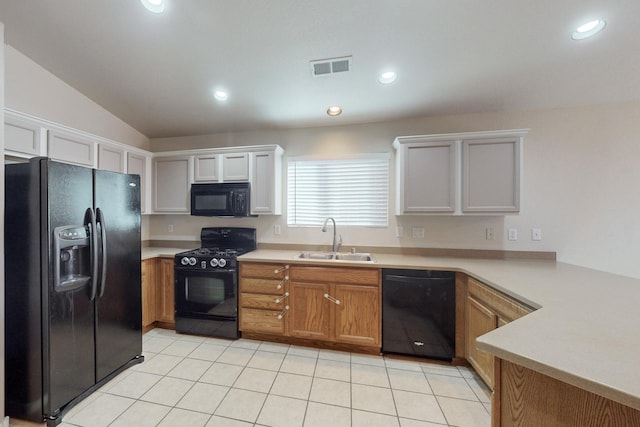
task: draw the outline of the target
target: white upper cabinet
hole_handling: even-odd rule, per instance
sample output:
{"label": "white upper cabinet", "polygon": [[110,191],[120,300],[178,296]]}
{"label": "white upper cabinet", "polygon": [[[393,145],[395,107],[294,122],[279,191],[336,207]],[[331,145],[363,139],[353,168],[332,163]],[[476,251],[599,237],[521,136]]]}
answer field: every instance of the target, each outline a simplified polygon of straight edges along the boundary
{"label": "white upper cabinet", "polygon": [[98,169],[123,173],[125,170],[125,150],[121,148],[107,144],[100,143],[98,149]]}
{"label": "white upper cabinet", "polygon": [[250,205],[252,214],[260,214],[281,215],[282,211],[282,155],[283,151],[279,146],[273,151],[254,152],[250,152],[251,177],[250,181],[251,185],[251,196]]}
{"label": "white upper cabinet", "polygon": [[16,117],[5,111],[5,126],[4,130],[5,144],[5,150],[10,151],[19,155],[23,153],[27,157],[37,156],[46,154],[46,141],[43,141],[43,136],[46,137],[46,129],[42,128],[39,124],[22,118]]}
{"label": "white upper cabinet", "polygon": [[443,213],[453,213],[456,207],[455,202],[457,180],[456,179],[456,146],[455,141],[448,141],[421,141],[399,144],[397,154],[400,167],[397,170],[400,191],[396,191],[396,213],[401,214],[438,212]]}
{"label": "white upper cabinet", "polygon": [[222,159],[222,166],[223,180],[224,182],[233,181],[249,181],[249,153],[245,152],[241,152],[239,153],[231,153],[223,154]]}
{"label": "white upper cabinet", "polygon": [[154,158],[153,163],[153,208],[154,212],[169,213],[190,213],[190,184],[192,156],[176,156],[174,157],[162,157]]}
{"label": "white upper cabinet", "polygon": [[96,143],[86,136],[70,132],[55,130],[49,131],[48,146],[48,153],[49,157],[55,160],[92,167],[94,166],[95,150]]}
{"label": "white upper cabinet", "polygon": [[149,206],[147,194],[147,164],[148,156],[136,153],[128,152],[127,155],[127,173],[132,174],[136,174],[140,176],[140,197],[141,213],[145,213],[149,211]]}
{"label": "white upper cabinet", "polygon": [[211,154],[202,154],[194,156],[194,181],[198,182],[205,181],[216,182],[221,179],[220,169],[221,169],[221,154],[209,153]]}
{"label": "white upper cabinet", "polygon": [[527,130],[511,130],[507,131],[478,132],[400,137],[396,138],[393,145],[396,150],[396,215],[413,214],[503,214],[519,212],[520,206],[521,143]]}
{"label": "white upper cabinet", "polygon": [[469,140],[462,141],[462,212],[518,212],[520,207],[520,189],[521,137],[512,137],[504,138]]}

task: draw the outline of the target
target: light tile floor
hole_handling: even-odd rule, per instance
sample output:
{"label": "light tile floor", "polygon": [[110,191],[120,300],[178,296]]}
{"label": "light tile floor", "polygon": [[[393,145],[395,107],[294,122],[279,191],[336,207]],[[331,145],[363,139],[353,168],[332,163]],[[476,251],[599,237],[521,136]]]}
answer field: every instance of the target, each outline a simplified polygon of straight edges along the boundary
{"label": "light tile floor", "polygon": [[243,426],[306,427],[326,426],[339,427],[434,427],[439,426],[486,427],[490,425],[490,392],[470,368],[401,360],[395,358],[316,349],[241,339],[235,341],[178,334],[171,330],[154,329],[143,336],[145,362],[122,373],[71,410],[63,420],[61,427],[95,427],[108,426],[137,427],[151,426],[172,427],[239,427]]}

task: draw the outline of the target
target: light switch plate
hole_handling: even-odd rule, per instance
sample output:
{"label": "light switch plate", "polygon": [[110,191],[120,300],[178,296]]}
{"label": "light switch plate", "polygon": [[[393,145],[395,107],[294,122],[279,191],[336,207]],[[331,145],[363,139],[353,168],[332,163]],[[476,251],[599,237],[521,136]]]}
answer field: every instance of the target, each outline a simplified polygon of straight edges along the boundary
{"label": "light switch plate", "polygon": [[541,241],[542,239],[542,230],[539,228],[532,228],[531,233],[531,237],[533,241]]}
{"label": "light switch plate", "polygon": [[518,237],[518,230],[515,228],[509,228],[508,231],[508,240],[511,241],[517,241]]}

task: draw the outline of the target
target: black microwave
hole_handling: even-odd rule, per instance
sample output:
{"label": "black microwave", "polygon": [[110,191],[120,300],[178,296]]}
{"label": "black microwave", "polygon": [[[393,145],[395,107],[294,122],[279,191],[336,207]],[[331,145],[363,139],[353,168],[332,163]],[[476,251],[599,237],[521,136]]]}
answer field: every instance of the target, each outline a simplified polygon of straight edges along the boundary
{"label": "black microwave", "polygon": [[238,182],[236,183],[218,183],[192,184],[191,189],[191,215],[196,216],[233,216],[237,217],[250,216],[250,183],[246,182]]}

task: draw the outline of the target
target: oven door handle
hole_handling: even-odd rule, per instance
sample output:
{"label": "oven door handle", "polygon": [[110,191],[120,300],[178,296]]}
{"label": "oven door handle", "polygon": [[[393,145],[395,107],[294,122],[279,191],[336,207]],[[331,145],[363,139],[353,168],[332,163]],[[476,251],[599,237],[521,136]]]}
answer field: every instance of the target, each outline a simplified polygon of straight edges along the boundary
{"label": "oven door handle", "polygon": [[185,292],[185,301],[188,301],[189,299],[188,283],[188,279],[186,278],[185,277],[185,282],[184,286]]}

